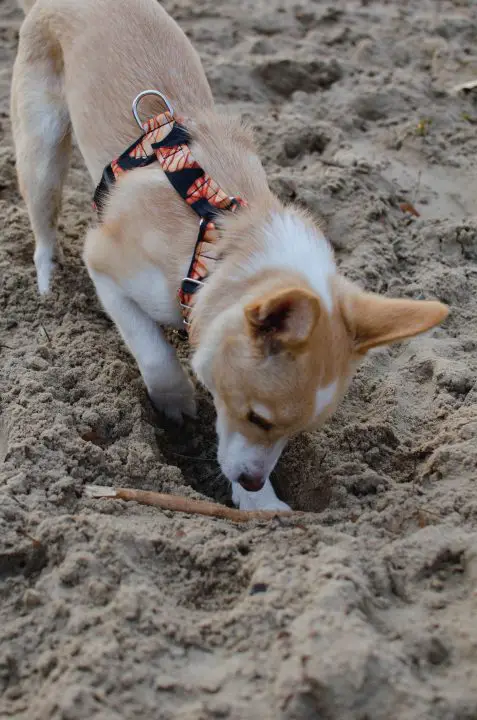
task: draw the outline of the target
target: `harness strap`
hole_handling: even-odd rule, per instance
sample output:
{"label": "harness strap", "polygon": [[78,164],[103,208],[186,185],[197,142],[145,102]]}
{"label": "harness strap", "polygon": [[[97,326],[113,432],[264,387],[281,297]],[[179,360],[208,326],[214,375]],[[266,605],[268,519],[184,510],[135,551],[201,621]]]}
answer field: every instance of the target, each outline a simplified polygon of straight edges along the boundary
{"label": "harness strap", "polygon": [[94,194],[94,205],[101,220],[107,196],[111,187],[122,174],[133,169],[146,166],[157,161],[171,184],[182,198],[200,218],[199,230],[193,255],[187,275],[182,282],[178,295],[185,324],[189,324],[188,320],[195,294],[211,271],[212,265],[220,258],[216,247],[218,232],[214,221],[218,213],[225,210],[235,211],[237,207],[246,205],[245,201],[227,195],[193,158],[189,145],[191,138],[186,128],[176,121],[171,112],[166,112],[151,118],[142,124],[143,134],[104,170],[101,180]]}

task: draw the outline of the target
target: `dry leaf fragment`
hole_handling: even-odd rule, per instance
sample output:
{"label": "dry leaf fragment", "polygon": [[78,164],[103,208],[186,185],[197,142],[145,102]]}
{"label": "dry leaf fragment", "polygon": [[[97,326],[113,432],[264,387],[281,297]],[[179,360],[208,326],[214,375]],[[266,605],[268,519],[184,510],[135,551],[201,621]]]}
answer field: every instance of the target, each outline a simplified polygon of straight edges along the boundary
{"label": "dry leaf fragment", "polygon": [[420,214],[411,202],[403,202],[399,204],[399,208],[400,208],[402,212],[411,214],[412,215],[416,217],[420,217]]}

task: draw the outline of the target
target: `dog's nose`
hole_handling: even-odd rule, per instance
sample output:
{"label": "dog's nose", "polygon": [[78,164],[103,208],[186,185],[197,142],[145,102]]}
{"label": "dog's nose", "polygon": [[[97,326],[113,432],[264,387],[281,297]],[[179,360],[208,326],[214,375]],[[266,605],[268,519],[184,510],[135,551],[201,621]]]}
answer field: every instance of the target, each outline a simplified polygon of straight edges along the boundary
{"label": "dog's nose", "polygon": [[243,473],[239,476],[238,481],[241,486],[248,491],[255,492],[260,491],[263,487],[265,482],[265,478],[260,475],[250,475]]}

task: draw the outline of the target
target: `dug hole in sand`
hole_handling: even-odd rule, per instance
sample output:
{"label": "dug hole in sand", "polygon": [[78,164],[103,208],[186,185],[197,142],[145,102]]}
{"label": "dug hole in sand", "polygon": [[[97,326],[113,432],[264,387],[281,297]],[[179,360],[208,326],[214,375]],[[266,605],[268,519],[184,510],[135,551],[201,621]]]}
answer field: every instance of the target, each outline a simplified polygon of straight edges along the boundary
{"label": "dug hole in sand", "polygon": [[[137,368],[98,303],[80,258],[83,238],[90,219],[91,186],[77,152],[69,178],[60,225],[63,256],[50,297],[38,299],[32,259],[33,241],[26,210],[17,190],[8,113],[9,84],[21,17],[13,0],[2,0],[0,7],[0,523],[0,717],[21,720],[150,720],[228,718],[235,720],[474,720],[477,716],[477,324],[477,231],[476,210],[477,104],[475,91],[452,92],[455,85],[477,78],[477,6],[470,0],[349,1],[167,0],[165,6],[187,32],[200,53],[218,102],[242,114],[254,126],[273,190],[324,217],[342,269],[365,288],[394,296],[437,298],[452,306],[447,322],[424,337],[370,356],[333,420],[321,432],[303,435],[290,446],[273,477],[278,492],[305,516],[239,526],[223,520],[186,516],[121,502],[86,500],[81,491],[86,484],[128,486],[228,502],[228,490],[216,467],[213,408],[207,396],[200,396],[200,419],[179,433],[158,423],[149,406]],[[188,349],[176,339],[184,359]]]}

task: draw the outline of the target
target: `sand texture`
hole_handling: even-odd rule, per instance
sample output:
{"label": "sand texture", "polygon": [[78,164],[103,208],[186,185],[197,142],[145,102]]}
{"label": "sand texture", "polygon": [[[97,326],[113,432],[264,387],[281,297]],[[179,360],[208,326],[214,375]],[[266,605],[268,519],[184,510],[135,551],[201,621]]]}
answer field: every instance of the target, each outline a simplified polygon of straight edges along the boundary
{"label": "sand texture", "polygon": [[[316,0],[168,0],[165,4],[198,48],[218,102],[241,113],[254,126],[272,187],[284,200],[293,199],[324,219],[343,272],[366,288],[393,296],[437,298],[451,305],[449,320],[426,336],[368,358],[335,417],[321,432],[303,435],[289,446],[273,478],[281,497],[305,515],[243,525],[207,518],[184,516],[124,502],[91,500],[81,493],[86,484],[125,486],[231,502],[215,460],[214,412],[210,399],[199,389],[200,418],[177,431],[152,413],[136,366],[97,301],[81,259],[82,239],[92,218],[90,181],[76,150],[68,180],[59,231],[64,256],[49,297],[38,299],[32,258],[33,241],[26,210],[17,190],[9,120],[9,86],[21,15],[12,0],[0,1],[0,720],[205,720],[476,720],[477,711],[477,90],[453,94],[452,87],[477,77],[477,5],[471,0],[337,0],[333,3]],[[412,202],[419,218],[401,208]],[[174,337],[184,360],[188,348]]]}

